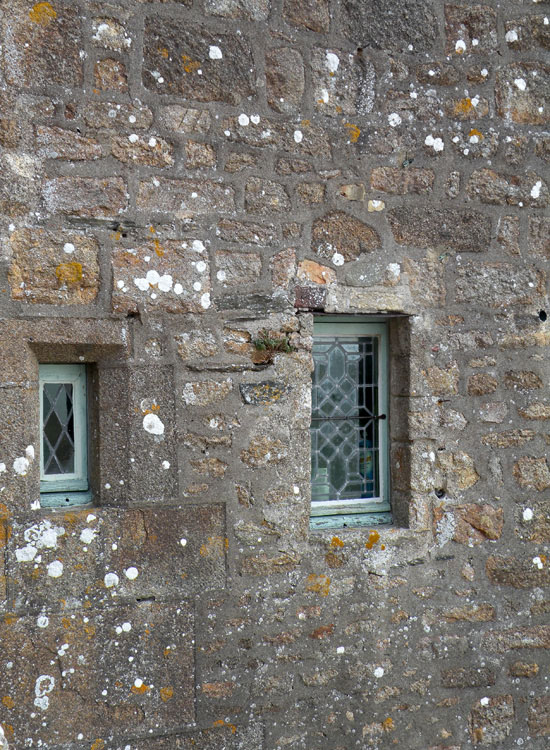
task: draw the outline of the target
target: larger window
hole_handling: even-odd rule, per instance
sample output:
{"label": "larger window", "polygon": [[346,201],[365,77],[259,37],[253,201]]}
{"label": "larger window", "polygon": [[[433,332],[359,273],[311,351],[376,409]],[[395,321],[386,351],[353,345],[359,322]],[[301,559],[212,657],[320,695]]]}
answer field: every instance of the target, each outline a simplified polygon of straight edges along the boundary
{"label": "larger window", "polygon": [[312,410],[311,435],[312,470],[312,497],[311,528],[354,526],[390,523],[388,448],[388,336],[386,323],[351,320],[341,317],[324,317],[314,322]]}
{"label": "larger window", "polygon": [[71,364],[43,364],[39,366],[41,431],[40,476],[41,505],[47,507],[66,505],[78,505],[90,502],[91,496],[88,479],[88,429],[87,418],[86,369],[85,365]]}

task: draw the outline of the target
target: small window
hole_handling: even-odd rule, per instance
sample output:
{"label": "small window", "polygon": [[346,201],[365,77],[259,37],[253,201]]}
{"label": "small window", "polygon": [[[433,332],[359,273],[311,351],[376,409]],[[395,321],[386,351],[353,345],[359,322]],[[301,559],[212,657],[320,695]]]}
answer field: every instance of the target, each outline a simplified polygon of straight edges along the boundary
{"label": "small window", "polygon": [[312,459],[312,494],[311,527],[316,528],[372,525],[391,522],[389,497],[388,442],[388,331],[385,322],[361,322],[324,317],[314,323],[311,447]]}
{"label": "small window", "polygon": [[48,507],[85,504],[91,501],[88,478],[88,437],[86,371],[85,365],[63,364],[44,364],[39,366],[40,394],[41,443],[40,460],[40,480],[41,506]]}

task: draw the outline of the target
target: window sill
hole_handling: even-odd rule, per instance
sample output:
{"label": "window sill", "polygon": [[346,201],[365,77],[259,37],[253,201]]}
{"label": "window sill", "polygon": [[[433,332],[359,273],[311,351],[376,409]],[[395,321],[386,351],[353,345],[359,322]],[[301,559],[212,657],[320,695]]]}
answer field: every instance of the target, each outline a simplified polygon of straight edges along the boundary
{"label": "window sill", "polygon": [[90,505],[92,504],[92,491],[87,491],[85,492],[69,492],[63,493],[57,492],[41,493],[40,498],[40,504],[42,508],[53,508],[77,506]]}

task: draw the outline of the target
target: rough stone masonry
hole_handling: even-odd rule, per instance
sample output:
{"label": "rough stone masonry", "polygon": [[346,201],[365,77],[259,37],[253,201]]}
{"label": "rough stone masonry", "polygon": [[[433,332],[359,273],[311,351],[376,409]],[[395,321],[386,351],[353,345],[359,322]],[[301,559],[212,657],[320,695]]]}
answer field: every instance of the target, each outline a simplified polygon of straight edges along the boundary
{"label": "rough stone masonry", "polygon": [[[0,746],[14,750],[287,750],[547,748],[550,735],[550,414],[549,321],[550,3],[546,0],[486,0],[482,3],[427,0],[5,0],[0,5]],[[393,525],[361,529],[309,531],[311,337],[313,313],[388,314],[391,343],[391,444]],[[39,506],[38,363],[84,362],[90,371],[93,507],[51,511]],[[254,342],[263,335],[282,344],[260,352]]]}

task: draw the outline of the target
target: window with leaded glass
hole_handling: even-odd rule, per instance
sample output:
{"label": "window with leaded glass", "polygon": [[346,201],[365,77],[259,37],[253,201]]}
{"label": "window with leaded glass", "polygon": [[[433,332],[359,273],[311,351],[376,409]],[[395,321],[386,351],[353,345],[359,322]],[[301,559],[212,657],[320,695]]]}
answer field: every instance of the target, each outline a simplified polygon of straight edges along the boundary
{"label": "window with leaded glass", "polygon": [[40,458],[40,479],[41,505],[47,507],[88,503],[91,499],[88,480],[88,443],[86,379],[86,365],[69,364],[45,364],[39,366],[40,394],[41,445]]}
{"label": "window with leaded glass", "polygon": [[311,441],[312,468],[311,489],[312,495],[311,526],[315,528],[372,525],[378,523],[390,523],[388,455],[388,344],[387,325],[382,322],[362,322],[324,317],[314,323]]}

